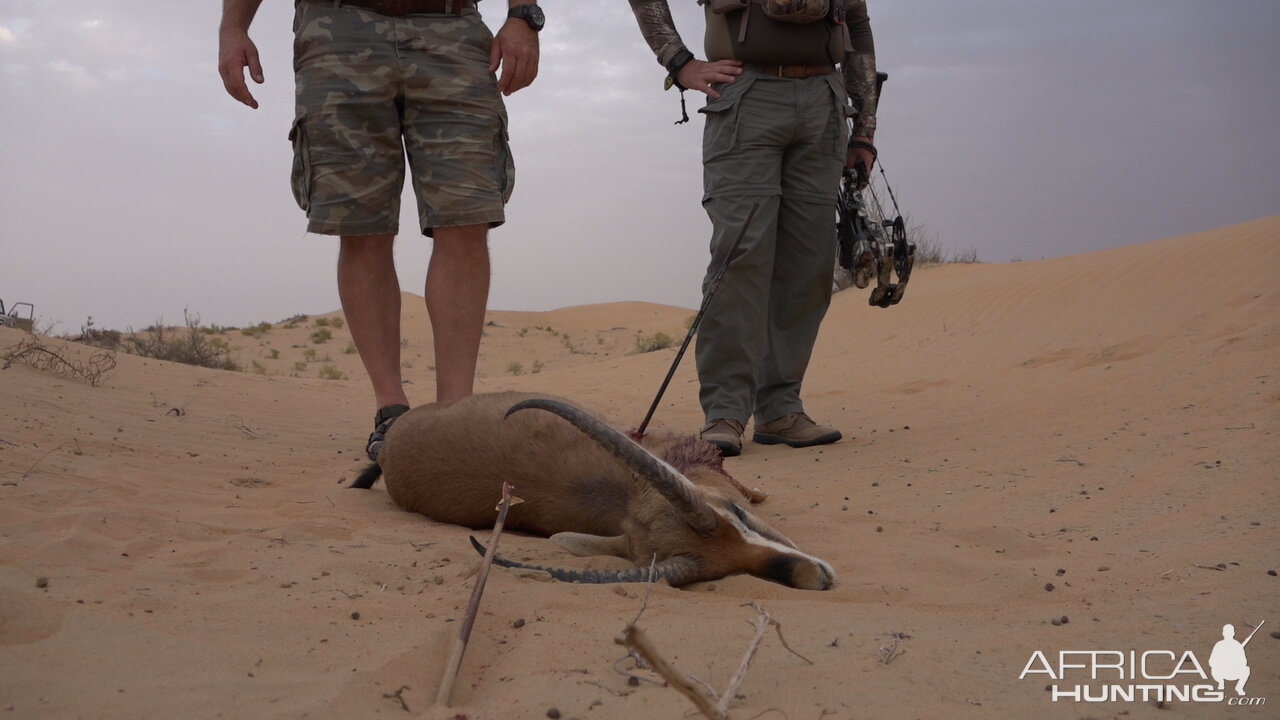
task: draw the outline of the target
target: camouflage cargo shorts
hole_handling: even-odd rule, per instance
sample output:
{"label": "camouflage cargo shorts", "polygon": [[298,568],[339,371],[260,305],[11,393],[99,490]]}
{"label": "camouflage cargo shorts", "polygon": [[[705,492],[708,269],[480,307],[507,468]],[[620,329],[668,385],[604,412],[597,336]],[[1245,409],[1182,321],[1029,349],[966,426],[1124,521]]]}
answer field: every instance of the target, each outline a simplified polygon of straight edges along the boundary
{"label": "camouflage cargo shorts", "polygon": [[302,0],[296,4],[294,62],[297,90],[296,117],[289,136],[294,148],[292,187],[298,204],[307,214],[309,232],[333,235],[396,234],[407,157],[423,234],[432,235],[432,228],[481,224],[501,225],[514,182],[514,168],[507,142],[507,114],[488,60],[492,35],[473,6],[460,16],[420,14],[391,17],[331,0]]}

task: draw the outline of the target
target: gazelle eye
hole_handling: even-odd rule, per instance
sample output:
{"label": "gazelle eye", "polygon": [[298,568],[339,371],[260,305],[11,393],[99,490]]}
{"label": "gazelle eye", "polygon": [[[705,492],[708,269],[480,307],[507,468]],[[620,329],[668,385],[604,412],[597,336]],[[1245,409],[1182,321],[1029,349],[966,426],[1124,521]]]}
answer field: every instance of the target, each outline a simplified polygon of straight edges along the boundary
{"label": "gazelle eye", "polygon": [[747,518],[746,512],[741,507],[734,503],[729,503],[729,508],[738,519],[746,524]]}

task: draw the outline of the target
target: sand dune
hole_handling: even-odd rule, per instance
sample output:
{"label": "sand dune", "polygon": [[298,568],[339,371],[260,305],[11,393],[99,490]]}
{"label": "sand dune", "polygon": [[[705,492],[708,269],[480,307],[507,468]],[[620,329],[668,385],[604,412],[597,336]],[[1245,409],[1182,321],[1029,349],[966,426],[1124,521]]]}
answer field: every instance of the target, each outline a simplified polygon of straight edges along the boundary
{"label": "sand dune", "polygon": [[[1044,675],[1017,678],[1036,650],[1191,650],[1204,664],[1223,624],[1266,624],[1249,646],[1249,697],[1280,701],[1280,554],[1277,421],[1280,417],[1280,216],[1206,232],[1083,255],[1012,264],[948,265],[918,271],[901,306],[868,308],[863,290],[836,296],[806,384],[809,412],[844,429],[846,440],[818,450],[752,446],[727,469],[772,496],[757,510],[804,548],[834,564],[841,584],[827,593],[796,591],[745,576],[653,593],[641,623],[679,667],[723,688],[752,633],[747,599],[763,603],[808,664],[768,636],[731,708],[734,718],[1171,717],[1270,716],[1263,708],[1229,708],[1221,704],[1051,701]],[[495,570],[451,710],[431,707],[447,637],[467,598],[475,565],[464,531],[397,510],[383,493],[343,489],[360,467],[371,407],[363,375],[336,313],[229,339],[247,372],[212,371],[119,355],[116,372],[99,387],[13,363],[0,378],[0,713],[17,718],[302,718],[396,717],[539,718],[554,706],[566,718],[681,718],[691,712],[687,701],[668,688],[629,685],[611,666],[623,654],[612,639],[642,606],[643,586],[578,587]],[[621,302],[538,313],[492,311],[480,362],[482,390],[525,389],[568,395],[626,427],[638,424],[675,350],[634,354],[636,337],[683,334],[691,309]],[[406,375],[415,401],[431,399],[430,339],[419,297],[405,296]],[[687,358],[656,417],[659,426],[691,432],[700,424],[692,362]],[[543,563],[602,565],[565,556],[543,539],[512,535],[502,541],[505,553]],[[28,336],[0,328],[0,350]],[[71,344],[62,353],[85,358],[93,350]],[[896,632],[899,655],[882,662]]]}

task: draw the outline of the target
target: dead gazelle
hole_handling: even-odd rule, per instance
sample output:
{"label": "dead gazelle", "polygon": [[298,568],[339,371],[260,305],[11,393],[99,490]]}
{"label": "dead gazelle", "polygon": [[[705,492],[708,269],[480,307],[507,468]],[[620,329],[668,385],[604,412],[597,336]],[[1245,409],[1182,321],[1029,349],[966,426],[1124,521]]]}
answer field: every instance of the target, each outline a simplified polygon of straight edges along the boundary
{"label": "dead gazelle", "polygon": [[724,472],[713,448],[692,436],[645,437],[643,446],[564,400],[511,392],[472,396],[456,402],[421,406],[400,417],[389,432],[377,465],[370,466],[351,487],[369,488],[384,473],[388,492],[399,506],[439,521],[475,528],[492,527],[496,490],[504,480],[514,484],[523,502],[511,508],[505,526],[549,537],[577,555],[613,555],[631,560],[638,567],[617,572],[544,568],[558,579],[583,582],[648,581],[650,563],[655,557],[654,574],[675,586],[744,572],[800,589],[830,589],[836,580],[831,565],[798,549],[792,542],[741,506],[741,487]]}

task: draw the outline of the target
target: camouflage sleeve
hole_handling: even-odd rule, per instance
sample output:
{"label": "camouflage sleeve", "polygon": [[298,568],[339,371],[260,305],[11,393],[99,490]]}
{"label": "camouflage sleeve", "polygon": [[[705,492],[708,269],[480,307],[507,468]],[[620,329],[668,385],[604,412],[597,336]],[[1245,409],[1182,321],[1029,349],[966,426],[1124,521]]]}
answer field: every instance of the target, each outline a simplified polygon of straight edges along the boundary
{"label": "camouflage sleeve", "polygon": [[645,39],[655,54],[659,63],[665,67],[678,53],[686,48],[676,28],[667,0],[629,0],[632,9]]}
{"label": "camouflage sleeve", "polygon": [[876,114],[878,102],[874,40],[865,0],[850,0],[847,6],[846,19],[853,50],[846,57],[842,67],[847,93],[859,112],[854,122],[852,136],[874,137],[876,126]]}

